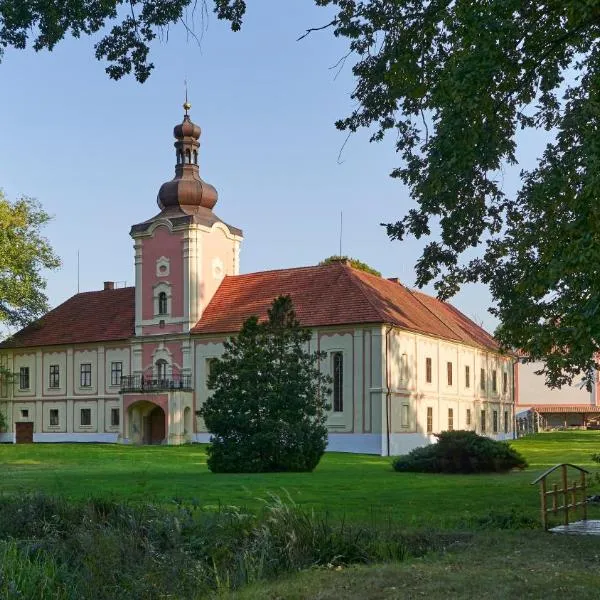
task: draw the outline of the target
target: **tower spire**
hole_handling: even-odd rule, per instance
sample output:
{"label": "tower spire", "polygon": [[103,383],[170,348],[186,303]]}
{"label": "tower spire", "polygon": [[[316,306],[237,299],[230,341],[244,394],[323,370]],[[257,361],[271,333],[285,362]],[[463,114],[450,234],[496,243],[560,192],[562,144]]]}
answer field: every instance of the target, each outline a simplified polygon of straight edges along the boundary
{"label": "tower spire", "polygon": [[159,192],[157,201],[161,209],[171,206],[177,206],[185,211],[196,210],[202,207],[206,209],[212,209],[217,201],[218,195],[215,188],[201,179],[199,173],[198,158],[199,140],[201,133],[200,127],[192,122],[189,113],[191,105],[188,99],[186,80],[185,85],[185,102],[183,106],[185,112],[182,123],[175,126],[174,130],[176,157],[175,175],[174,179],[162,185]]}
{"label": "tower spire", "polygon": [[188,100],[188,94],[187,79],[184,79],[185,95],[185,101],[183,105],[183,107],[185,111],[185,116],[188,116],[188,112],[191,108],[191,105]]}

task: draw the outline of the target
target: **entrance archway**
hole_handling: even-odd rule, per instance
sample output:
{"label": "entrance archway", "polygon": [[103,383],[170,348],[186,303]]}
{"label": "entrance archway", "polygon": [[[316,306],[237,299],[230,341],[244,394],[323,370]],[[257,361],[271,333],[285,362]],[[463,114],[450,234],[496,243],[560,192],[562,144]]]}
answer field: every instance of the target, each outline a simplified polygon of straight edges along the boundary
{"label": "entrance archway", "polygon": [[164,443],[167,429],[165,412],[162,407],[147,400],[142,400],[131,405],[128,410],[128,428],[129,438],[133,444],[156,445]]}

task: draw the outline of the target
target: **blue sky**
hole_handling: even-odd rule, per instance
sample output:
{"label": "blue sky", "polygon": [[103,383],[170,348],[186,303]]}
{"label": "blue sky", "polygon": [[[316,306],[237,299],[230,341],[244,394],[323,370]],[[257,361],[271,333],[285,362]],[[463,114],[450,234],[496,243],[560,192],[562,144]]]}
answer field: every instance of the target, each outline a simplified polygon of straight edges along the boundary
{"label": "blue sky", "polygon": [[[306,0],[287,0],[283,12],[281,0],[253,0],[241,32],[234,33],[211,13],[199,47],[180,26],[172,29],[167,42],[157,41],[153,48],[154,73],[143,86],[130,77],[114,83],[104,72],[104,65],[94,58],[93,39],[65,40],[52,53],[8,50],[0,64],[1,105],[0,116],[0,186],[11,199],[23,194],[37,198],[54,218],[45,233],[63,261],[61,270],[49,274],[47,291],[53,307],[77,291],[77,250],[80,254],[80,290],[100,289],[105,279],[133,283],[133,250],[128,228],[158,213],[156,197],[160,185],[174,176],[173,126],[182,119],[183,81],[188,80],[192,119],[202,127],[200,161],[202,178],[216,186],[220,199],[214,210],[223,220],[245,230],[240,263],[243,272],[316,264],[320,259],[338,252],[340,214],[343,210],[343,253],[362,259],[389,277],[397,276],[407,285],[414,285],[414,265],[423,243],[414,241],[390,242],[379,223],[398,219],[413,205],[406,189],[388,174],[399,163],[391,140],[369,145],[367,131],[351,136],[338,160],[346,135],[333,127],[336,119],[347,115],[354,106],[350,96],[354,83],[349,64],[337,75],[331,68],[346,51],[346,43],[325,31],[296,42],[306,28],[326,24],[332,14]],[[485,311],[491,300],[484,286],[469,286],[451,302],[492,331],[496,321]],[[530,166],[541,151],[542,136],[530,136],[520,141],[521,167]],[[518,168],[505,172],[505,188],[514,189],[518,180]]]}

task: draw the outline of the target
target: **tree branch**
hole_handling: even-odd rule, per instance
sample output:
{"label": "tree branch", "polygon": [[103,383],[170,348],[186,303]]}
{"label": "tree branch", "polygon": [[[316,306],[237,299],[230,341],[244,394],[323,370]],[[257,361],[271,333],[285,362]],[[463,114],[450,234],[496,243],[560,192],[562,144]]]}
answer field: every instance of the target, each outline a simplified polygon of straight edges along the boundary
{"label": "tree branch", "polygon": [[299,37],[296,41],[300,41],[306,37],[311,33],[316,31],[320,31],[336,25],[337,23],[337,19],[333,19],[333,20],[325,25],[319,27],[311,28],[307,29],[304,34]]}

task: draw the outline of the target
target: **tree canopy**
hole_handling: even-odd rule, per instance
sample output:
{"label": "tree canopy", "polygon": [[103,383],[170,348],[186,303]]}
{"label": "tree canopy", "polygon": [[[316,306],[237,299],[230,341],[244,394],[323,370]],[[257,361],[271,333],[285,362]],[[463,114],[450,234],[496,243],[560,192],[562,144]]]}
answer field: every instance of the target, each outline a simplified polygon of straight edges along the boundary
{"label": "tree canopy", "polygon": [[250,317],[244,324],[239,334],[224,343],[224,352],[221,358],[211,360],[207,387],[213,392],[199,411],[212,435],[208,453],[208,467],[215,472],[313,471],[325,450],[327,441],[326,413],[330,378],[319,370],[319,361],[324,354],[306,350],[312,334],[297,321],[290,296],[281,296],[273,301],[266,322],[260,323],[257,317]]}
{"label": "tree canopy", "polygon": [[0,189],[0,324],[12,327],[22,327],[48,311],[47,297],[44,292],[46,284],[43,270],[57,268],[60,262],[48,242],[41,234],[42,227],[49,221],[50,217],[35,200],[25,197],[12,202],[8,200]]}
{"label": "tree canopy", "polygon": [[381,272],[380,272],[367,264],[363,262],[358,259],[346,256],[337,255],[333,255],[326,258],[319,263],[319,265],[325,265],[338,262],[346,262],[350,264],[353,268],[381,277]]}
{"label": "tree canopy", "polygon": [[[357,83],[352,95],[357,107],[336,126],[351,133],[365,127],[373,132],[373,142],[393,134],[401,163],[391,174],[407,184],[415,206],[399,220],[386,224],[388,236],[397,241],[410,236],[427,240],[416,266],[417,286],[433,282],[441,298],[450,298],[463,284],[478,281],[488,284],[495,302],[491,311],[502,322],[496,334],[504,346],[519,349],[532,360],[544,360],[548,383],[558,385],[571,381],[578,372],[590,373],[600,348],[600,289],[596,282],[600,253],[600,219],[598,215],[600,146],[597,141],[600,125],[600,5],[594,1],[448,0],[306,0],[335,9],[334,19],[314,29],[328,29],[348,41]],[[0,4],[0,46],[25,47],[32,36],[34,49],[51,48],[68,32],[76,36],[99,31],[110,23],[114,26],[96,46],[96,56],[109,60],[108,73],[114,79],[131,72],[142,82],[150,75],[149,43],[161,31],[178,22],[197,4],[191,0],[143,0],[91,2],[74,0],[59,5],[6,0]],[[516,133],[543,127],[555,136],[533,169],[521,174],[522,187],[513,195],[503,189],[503,169],[516,163]],[[240,28],[248,4],[243,0],[215,0],[211,6],[219,18],[228,19],[234,31]]]}

